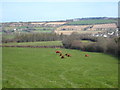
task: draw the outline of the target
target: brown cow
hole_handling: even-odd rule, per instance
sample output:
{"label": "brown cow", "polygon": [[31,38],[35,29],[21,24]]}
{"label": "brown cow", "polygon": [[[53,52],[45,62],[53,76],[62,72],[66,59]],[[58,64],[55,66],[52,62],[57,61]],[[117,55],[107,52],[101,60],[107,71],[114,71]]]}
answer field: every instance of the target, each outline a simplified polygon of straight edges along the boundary
{"label": "brown cow", "polygon": [[56,53],[61,53],[61,51],[56,51]]}
{"label": "brown cow", "polygon": [[66,55],[69,57],[71,57],[71,55],[69,54]]}
{"label": "brown cow", "polygon": [[89,55],[87,54],[85,54],[85,57],[89,57]]}
{"label": "brown cow", "polygon": [[60,56],[62,56],[62,53],[60,53]]}
{"label": "brown cow", "polygon": [[67,56],[69,54],[64,54]]}
{"label": "brown cow", "polygon": [[63,57],[65,56],[61,56],[61,59],[65,58]]}

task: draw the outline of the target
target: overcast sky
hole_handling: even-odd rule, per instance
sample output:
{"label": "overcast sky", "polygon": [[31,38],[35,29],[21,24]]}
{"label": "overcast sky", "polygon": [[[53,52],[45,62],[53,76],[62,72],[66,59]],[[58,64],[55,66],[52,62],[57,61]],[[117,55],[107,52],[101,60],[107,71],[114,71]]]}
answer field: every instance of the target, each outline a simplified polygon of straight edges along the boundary
{"label": "overcast sky", "polygon": [[44,2],[36,0],[32,1],[34,0],[23,0],[27,2],[23,2],[22,0],[18,0],[17,3],[15,0],[11,0],[11,3],[10,0],[5,0],[1,2],[2,6],[0,10],[1,17],[0,18],[2,22],[6,22],[21,21],[43,21],[58,20],[71,19],[76,18],[93,17],[117,17],[118,15],[118,0],[115,0],[113,3],[113,0],[104,0],[104,2],[99,2],[96,0],[96,2],[93,2],[94,0],[88,2],[84,2],[77,0],[74,1],[74,2],[71,0],[66,0],[66,2],[61,1],[59,2],[55,2],[48,0],[44,0]]}

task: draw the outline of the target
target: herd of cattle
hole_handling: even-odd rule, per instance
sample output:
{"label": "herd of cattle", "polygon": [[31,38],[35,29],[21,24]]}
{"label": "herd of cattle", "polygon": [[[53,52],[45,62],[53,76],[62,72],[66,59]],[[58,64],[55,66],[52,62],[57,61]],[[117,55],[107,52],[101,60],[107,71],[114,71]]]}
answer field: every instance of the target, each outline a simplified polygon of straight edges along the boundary
{"label": "herd of cattle", "polygon": [[64,56],[71,57],[71,55],[66,53],[65,56],[61,51],[57,51],[55,52],[61,54],[59,55],[61,58],[62,59],[66,57]]}
{"label": "herd of cattle", "polygon": [[[56,51],[56,54],[60,54],[59,55],[61,58],[62,59],[66,57],[64,56],[71,57],[71,54],[65,53],[67,54],[63,54],[62,51]],[[87,54],[85,54],[85,57],[89,57],[89,55]]]}

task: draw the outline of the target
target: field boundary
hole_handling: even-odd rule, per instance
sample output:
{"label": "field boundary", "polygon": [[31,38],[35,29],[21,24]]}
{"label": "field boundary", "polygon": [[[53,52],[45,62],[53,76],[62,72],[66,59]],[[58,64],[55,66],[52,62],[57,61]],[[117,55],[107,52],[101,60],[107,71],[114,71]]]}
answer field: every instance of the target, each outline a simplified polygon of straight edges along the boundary
{"label": "field boundary", "polygon": [[65,48],[62,46],[37,46],[25,45],[0,45],[0,47],[18,47],[31,48]]}

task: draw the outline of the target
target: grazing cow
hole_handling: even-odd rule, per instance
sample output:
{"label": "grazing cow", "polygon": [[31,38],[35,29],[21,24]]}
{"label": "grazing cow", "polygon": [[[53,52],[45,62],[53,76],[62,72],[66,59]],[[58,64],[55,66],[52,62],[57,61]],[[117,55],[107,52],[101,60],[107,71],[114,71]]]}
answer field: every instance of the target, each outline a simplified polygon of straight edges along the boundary
{"label": "grazing cow", "polygon": [[88,53],[87,55],[86,53],[85,57],[89,57]]}
{"label": "grazing cow", "polygon": [[64,54],[67,56],[69,54]]}
{"label": "grazing cow", "polygon": [[56,53],[61,53],[61,51],[56,51]]}
{"label": "grazing cow", "polygon": [[63,57],[65,56],[61,56],[61,59],[65,58]]}
{"label": "grazing cow", "polygon": [[66,55],[69,57],[71,57],[71,55],[69,54]]}
{"label": "grazing cow", "polygon": [[62,53],[60,53],[60,56],[62,56]]}

